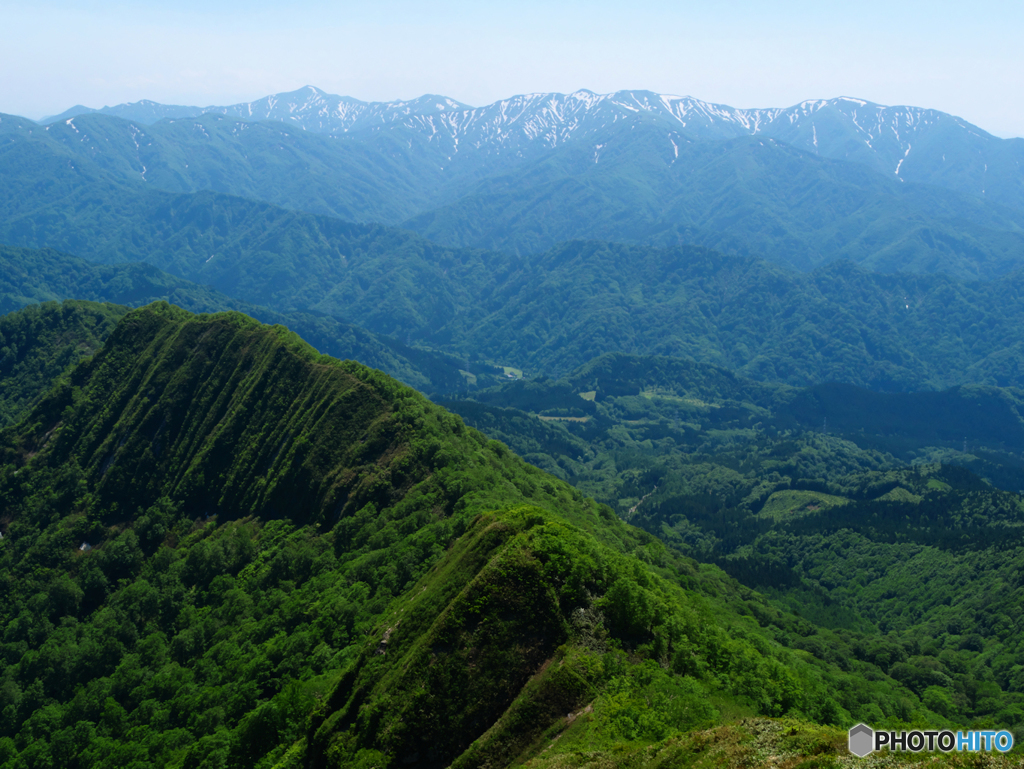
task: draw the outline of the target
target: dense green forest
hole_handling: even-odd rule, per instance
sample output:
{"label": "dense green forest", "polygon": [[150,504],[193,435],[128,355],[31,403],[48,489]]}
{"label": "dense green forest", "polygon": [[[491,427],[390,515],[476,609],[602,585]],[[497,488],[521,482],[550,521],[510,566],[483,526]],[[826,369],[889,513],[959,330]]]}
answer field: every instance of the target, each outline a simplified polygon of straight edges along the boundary
{"label": "dense green forest", "polygon": [[1024,723],[1024,650],[1020,645],[1024,555],[1024,446],[1021,391],[974,386],[934,393],[884,394],[838,384],[801,389],[746,380],[720,368],[675,359],[606,355],[561,380],[519,381],[443,403],[487,434],[504,441],[520,455],[612,507],[618,515],[700,561],[714,563],[745,584],[766,593],[775,605],[840,634],[848,648],[803,647],[832,662],[852,655],[867,658],[947,712],[1012,724]]}
{"label": "dense green forest", "polygon": [[[689,543],[667,543],[619,520],[612,510],[528,463],[405,386],[362,365],[323,357],[282,326],[265,327],[238,313],[199,316],[161,303],[124,314],[102,348],[64,372],[23,420],[0,433],[4,637],[0,649],[0,752],[9,766],[491,766],[523,761],[554,767],[609,760],[656,767],[686,754],[707,766],[731,757],[752,764],[767,752],[837,766],[848,723],[1015,726],[1016,680],[978,652],[995,638],[1016,641],[1011,629],[948,628],[937,651],[902,629],[816,625],[683,554]],[[104,316],[90,304],[26,310],[6,320],[59,342],[61,323]],[[939,470],[919,483],[964,495],[993,492],[979,480]],[[1010,503],[989,525],[1014,526],[1018,509]],[[618,395],[588,402],[586,408],[616,404]]]}
{"label": "dense green forest", "polygon": [[145,263],[98,265],[51,250],[40,251],[0,246],[0,310],[9,311],[37,302],[73,298],[138,306],[157,300],[164,300],[194,312],[241,311],[264,322],[287,325],[323,352],[341,359],[355,359],[386,372],[421,390],[447,392],[466,386],[464,371],[483,383],[493,383],[502,372],[496,368],[479,362],[471,364],[438,352],[413,348],[395,339],[313,312],[282,313],[234,299],[204,285],[177,278]]}
{"label": "dense green forest", "polygon": [[[851,256],[831,241],[815,250],[839,259],[808,274],[791,273],[753,256],[726,256],[690,246],[661,247],[574,243],[527,255],[444,247],[409,232],[373,224],[356,224],[210,191],[171,193],[140,181],[129,184],[105,167],[107,135],[58,137],[40,129],[7,121],[1,155],[10,166],[0,198],[0,240],[27,246],[56,248],[96,262],[144,261],[181,278],[207,285],[236,301],[282,313],[310,312],[465,360],[561,375],[604,352],[673,355],[722,365],[760,379],[804,385],[832,380],[891,390],[935,389],[962,383],[1021,384],[1019,273],[1011,272],[1020,244],[1004,232],[1000,255],[989,255],[975,243],[968,249],[979,269],[953,271],[966,276],[1008,274],[989,283],[963,282],[939,276],[870,274],[842,260]],[[941,250],[950,248],[950,234],[902,213],[921,230],[914,236]],[[770,255],[780,250],[743,249],[715,240],[715,245],[744,254]],[[695,235],[684,228],[660,243],[692,242]],[[961,237],[971,236],[965,212],[953,213]],[[886,252],[875,235],[868,239],[872,255]],[[882,222],[878,209],[863,212],[864,221]]]}
{"label": "dense green forest", "polygon": [[564,244],[530,263],[532,268],[504,286],[492,311],[479,321],[464,321],[469,350],[498,350],[508,362],[535,373],[564,374],[605,352],[666,355],[719,365],[758,380],[803,385],[837,381],[883,390],[939,389],[960,383],[1021,384],[1019,325],[1021,273],[992,282],[960,282],[940,276],[880,275],[840,262],[803,276],[751,259],[731,257],[696,248],[657,249],[590,242]]}
{"label": "dense green forest", "polygon": [[[732,257],[694,247],[659,249],[590,242],[568,244],[529,260],[490,253],[442,249],[405,232],[341,224],[333,242],[322,230],[297,243],[274,241],[274,251],[252,259],[254,243],[238,241],[214,258],[198,247],[188,257],[201,267],[186,274],[187,280],[212,281],[213,289],[138,264],[92,265],[50,251],[2,250],[0,260],[11,268],[0,279],[5,309],[44,299],[79,298],[136,305],[162,297],[194,311],[237,309],[267,322],[285,323],[326,353],[375,365],[426,392],[443,393],[459,389],[460,369],[492,383],[497,366],[527,371],[528,375],[563,375],[608,351],[673,356],[721,366],[756,380],[801,385],[841,382],[889,391],[935,390],[961,384],[1024,385],[1024,348],[1016,333],[1022,321],[1021,273],[990,282],[961,282],[943,276],[881,275],[839,262],[806,275],[787,272],[757,259]],[[215,217],[245,208],[246,202],[232,199],[227,210],[212,198],[202,213],[202,228],[182,221],[184,237],[217,244]],[[160,255],[159,232],[152,232],[152,253]],[[204,263],[222,260],[215,276]],[[346,243],[344,260],[330,249]]]}
{"label": "dense green forest", "polygon": [[1019,210],[995,206],[979,198],[928,185],[906,184],[892,174],[881,174],[861,164],[822,159],[777,140],[746,137],[720,142],[689,141],[684,132],[670,145],[661,129],[636,130],[626,120],[598,153],[591,145],[569,145],[531,165],[484,180],[457,201],[411,219],[403,225],[447,245],[530,253],[547,251],[561,242],[581,238],[664,246],[694,244],[742,255],[757,255],[790,269],[809,270],[840,258],[883,272],[943,273],[964,278],[992,278],[1019,269],[1024,220]]}
{"label": "dense green forest", "polygon": [[20,312],[0,316],[0,428],[18,421],[43,397],[55,379],[74,364],[96,353],[128,308],[122,306],[79,301],[69,301],[60,306],[55,303],[29,306]]}

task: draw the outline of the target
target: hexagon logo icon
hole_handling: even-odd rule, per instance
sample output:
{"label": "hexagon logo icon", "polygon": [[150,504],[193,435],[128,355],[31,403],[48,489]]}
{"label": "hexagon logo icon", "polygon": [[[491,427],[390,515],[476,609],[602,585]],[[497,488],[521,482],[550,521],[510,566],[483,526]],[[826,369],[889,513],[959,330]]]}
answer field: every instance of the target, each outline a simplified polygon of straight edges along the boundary
{"label": "hexagon logo icon", "polygon": [[859,757],[865,757],[873,752],[873,730],[868,726],[860,722],[849,730],[848,741],[848,746],[851,753]]}

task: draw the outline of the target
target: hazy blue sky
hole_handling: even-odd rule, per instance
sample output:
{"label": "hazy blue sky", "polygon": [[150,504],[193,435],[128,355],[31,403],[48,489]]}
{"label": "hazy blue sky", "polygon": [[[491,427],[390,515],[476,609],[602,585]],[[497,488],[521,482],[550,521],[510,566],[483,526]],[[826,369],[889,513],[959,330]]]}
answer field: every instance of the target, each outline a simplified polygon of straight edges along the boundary
{"label": "hazy blue sky", "polygon": [[519,93],[587,88],[600,93],[629,88],[688,95],[737,107],[788,106],[804,99],[850,95],[886,104],[910,104],[952,112],[999,136],[1024,136],[1024,2],[963,1],[757,2],[746,0],[595,2],[497,2],[370,0],[361,3],[198,0],[111,2],[104,0],[0,0],[0,111],[39,118],[79,103],[94,107],[144,99],[188,105],[230,104],[308,85],[366,100],[390,100],[437,92],[477,106]]}

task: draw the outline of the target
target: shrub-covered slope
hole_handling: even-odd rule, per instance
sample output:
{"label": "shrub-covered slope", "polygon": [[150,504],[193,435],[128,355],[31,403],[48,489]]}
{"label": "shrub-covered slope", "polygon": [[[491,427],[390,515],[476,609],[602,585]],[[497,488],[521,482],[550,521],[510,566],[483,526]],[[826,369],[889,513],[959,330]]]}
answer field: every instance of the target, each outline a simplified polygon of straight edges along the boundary
{"label": "shrub-covered slope", "polygon": [[264,327],[240,314],[199,316],[160,303],[126,314],[100,351],[61,378],[24,421],[0,433],[0,547],[3,639],[0,645],[0,758],[14,766],[298,766],[505,765],[532,755],[568,725],[585,724],[588,749],[606,751],[624,742],[638,748],[698,726],[745,714],[783,715],[843,725],[857,717],[942,723],[914,694],[867,662],[829,663],[787,648],[796,636],[836,646],[835,635],[778,611],[716,570],[683,558],[551,476],[531,467],[413,391],[366,367],[321,356],[282,327]]}

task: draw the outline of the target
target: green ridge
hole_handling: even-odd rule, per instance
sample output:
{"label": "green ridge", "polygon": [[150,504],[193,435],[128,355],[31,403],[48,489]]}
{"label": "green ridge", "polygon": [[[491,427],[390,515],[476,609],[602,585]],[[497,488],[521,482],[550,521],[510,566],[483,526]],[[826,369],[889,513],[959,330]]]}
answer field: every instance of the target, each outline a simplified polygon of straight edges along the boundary
{"label": "green ridge", "polygon": [[[944,723],[946,719],[872,664],[851,658],[843,667],[789,647],[796,636],[834,645],[834,635],[778,610],[713,567],[699,566],[542,472],[382,373],[320,355],[283,327],[265,327],[238,313],[199,316],[159,303],[126,314],[101,350],[63,376],[25,420],[1,433],[0,480],[3,642],[0,646],[0,758],[14,766],[398,766],[415,753],[421,766],[506,765],[529,758],[569,724],[562,708],[586,711],[586,749],[607,753],[653,745],[702,724],[758,713],[846,725],[865,713],[887,722]],[[648,702],[673,703],[644,715]]]}
{"label": "green ridge", "polygon": [[[594,361],[560,381],[514,382],[445,404],[490,435],[505,441],[524,457],[614,508],[618,515],[700,561],[715,563],[741,582],[766,593],[777,606],[837,632],[828,644],[796,639],[792,642],[822,660],[858,659],[874,663],[939,709],[979,723],[999,723],[1018,730],[1024,713],[1024,684],[1017,604],[1022,597],[1019,573],[1024,560],[1024,511],[1019,492],[1024,485],[1024,432],[1017,390],[974,386],[933,393],[883,394],[841,384],[802,389],[751,381],[717,368],[678,359],[609,355]],[[586,421],[543,422],[536,416],[557,413],[585,415]]]}
{"label": "green ridge", "polygon": [[[489,253],[441,249],[409,235],[376,228],[337,224],[343,235],[314,229],[296,240],[272,238],[274,251],[241,237],[207,266],[210,254],[196,243],[188,278],[212,283],[226,294],[138,265],[92,265],[53,252],[3,249],[0,260],[10,271],[0,279],[0,299],[9,310],[49,298],[83,298],[135,305],[162,298],[198,312],[237,308],[266,321],[287,324],[325,352],[380,367],[429,393],[468,389],[467,370],[485,387],[504,377],[504,370],[563,376],[605,353],[672,356],[720,366],[752,379],[803,386],[837,381],[884,391],[937,390],[967,383],[1014,387],[1024,382],[1024,361],[1017,331],[1022,321],[1019,273],[989,282],[959,282],[943,276],[879,275],[840,262],[805,276],[789,273],[758,260],[730,257],[693,247],[665,249],[598,243],[572,243],[527,261]],[[190,201],[200,222],[217,214],[225,200],[212,197],[205,203]],[[217,236],[210,221],[185,225],[199,243]],[[331,249],[352,246],[343,263]],[[228,199],[228,209],[244,209],[249,203]],[[274,230],[278,219],[260,225]]]}

